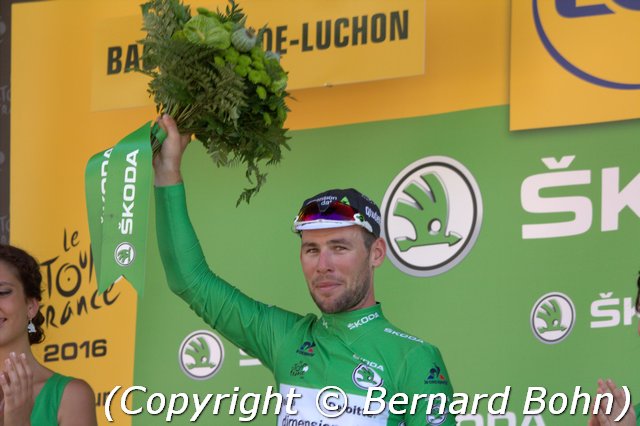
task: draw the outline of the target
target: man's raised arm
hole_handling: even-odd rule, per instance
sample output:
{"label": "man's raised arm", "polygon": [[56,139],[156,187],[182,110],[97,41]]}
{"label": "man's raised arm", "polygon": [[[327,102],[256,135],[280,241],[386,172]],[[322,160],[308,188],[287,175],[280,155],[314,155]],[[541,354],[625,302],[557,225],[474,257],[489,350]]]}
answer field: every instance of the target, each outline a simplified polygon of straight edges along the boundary
{"label": "man's raised arm", "polygon": [[281,339],[301,316],[275,307],[271,307],[250,298],[212,272],[207,263],[187,212],[185,191],[180,170],[182,157],[191,137],[185,135],[180,135],[173,119],[165,115],[158,122],[168,135],[163,144],[161,152],[154,158],[156,207],[156,226],[159,250],[169,286],[172,291],[188,303],[192,310],[233,343],[252,355],[260,359],[272,370],[274,351]]}

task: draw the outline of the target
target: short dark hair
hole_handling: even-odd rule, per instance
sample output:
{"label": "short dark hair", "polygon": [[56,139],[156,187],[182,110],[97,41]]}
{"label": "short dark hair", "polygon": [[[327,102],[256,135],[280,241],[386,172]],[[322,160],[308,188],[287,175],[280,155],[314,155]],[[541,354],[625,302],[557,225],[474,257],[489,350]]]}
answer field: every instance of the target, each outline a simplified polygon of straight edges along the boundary
{"label": "short dark hair", "polygon": [[[36,299],[39,303],[42,299],[42,290],[41,285],[42,281],[42,277],[39,264],[34,258],[24,250],[8,244],[0,244],[0,262],[4,262],[14,269],[22,285],[26,297]],[[39,309],[37,313],[31,320],[36,329],[36,333],[28,333],[28,336],[30,344],[41,343],[44,339],[44,332],[41,325],[46,321]]]}
{"label": "short dark hair", "polygon": [[368,251],[370,251],[373,244],[378,238],[372,233],[363,228],[362,231],[364,243],[367,250]]}

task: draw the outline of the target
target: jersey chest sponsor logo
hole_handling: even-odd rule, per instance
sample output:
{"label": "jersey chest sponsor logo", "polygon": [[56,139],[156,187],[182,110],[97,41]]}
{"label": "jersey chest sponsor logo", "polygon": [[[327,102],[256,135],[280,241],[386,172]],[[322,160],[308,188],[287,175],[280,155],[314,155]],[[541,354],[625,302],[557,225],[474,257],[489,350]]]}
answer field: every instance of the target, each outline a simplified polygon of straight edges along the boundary
{"label": "jersey chest sponsor logo", "polygon": [[380,317],[379,313],[378,312],[374,312],[374,313],[364,316],[356,321],[354,322],[348,323],[347,325],[350,330],[353,330],[367,323]]}
{"label": "jersey chest sponsor logo", "polygon": [[305,341],[298,349],[296,352],[301,355],[308,356],[312,356],[315,354],[314,349],[316,345],[315,342],[311,341]]}
{"label": "jersey chest sponsor logo", "polygon": [[381,376],[372,368],[365,364],[361,363],[354,370],[352,374],[352,379],[354,384],[358,387],[365,390],[371,387],[379,387],[383,385],[383,380]]}
{"label": "jersey chest sponsor logo", "polygon": [[[365,408],[368,404],[370,410],[375,410],[379,407],[375,401],[368,403],[364,395],[342,393],[330,391],[333,395],[325,399],[319,389],[289,384],[280,384],[279,394],[285,395],[292,391],[301,396],[295,400],[294,412],[288,412],[283,408],[279,413],[277,426],[298,426],[302,425],[313,426],[345,426],[388,425],[389,410],[385,407],[379,414],[364,414]],[[323,416],[322,412],[330,406],[331,410],[324,412],[335,417]]]}

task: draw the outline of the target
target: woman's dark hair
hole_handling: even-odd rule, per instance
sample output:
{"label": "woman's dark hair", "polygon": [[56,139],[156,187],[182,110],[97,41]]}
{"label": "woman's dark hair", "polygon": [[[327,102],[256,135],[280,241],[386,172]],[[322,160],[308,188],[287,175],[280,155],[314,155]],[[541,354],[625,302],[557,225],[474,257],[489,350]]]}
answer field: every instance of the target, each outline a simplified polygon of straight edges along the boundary
{"label": "woman's dark hair", "polygon": [[[42,291],[41,287],[42,277],[39,264],[30,254],[19,248],[6,244],[0,244],[0,261],[9,265],[15,270],[22,285],[26,297],[36,299],[39,303],[42,299]],[[44,333],[42,326],[45,320],[43,314],[38,310],[37,314],[32,318],[32,322],[37,332],[28,334],[30,344],[41,343],[44,339]]]}

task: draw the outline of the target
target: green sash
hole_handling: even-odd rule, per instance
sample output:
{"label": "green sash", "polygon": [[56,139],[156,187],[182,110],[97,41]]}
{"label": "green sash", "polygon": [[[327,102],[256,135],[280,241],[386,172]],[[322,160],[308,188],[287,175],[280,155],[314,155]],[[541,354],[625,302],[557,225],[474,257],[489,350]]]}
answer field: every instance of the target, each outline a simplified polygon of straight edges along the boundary
{"label": "green sash", "polygon": [[[94,155],[88,162],[85,173],[85,189],[91,245],[94,257],[99,291],[104,291],[115,282],[124,278],[132,284],[139,294],[143,292],[145,276],[147,238],[148,234],[149,204],[152,185],[152,152],[150,140],[152,129],[149,122],[123,139],[114,147]],[[153,127],[154,134],[157,126]]]}

